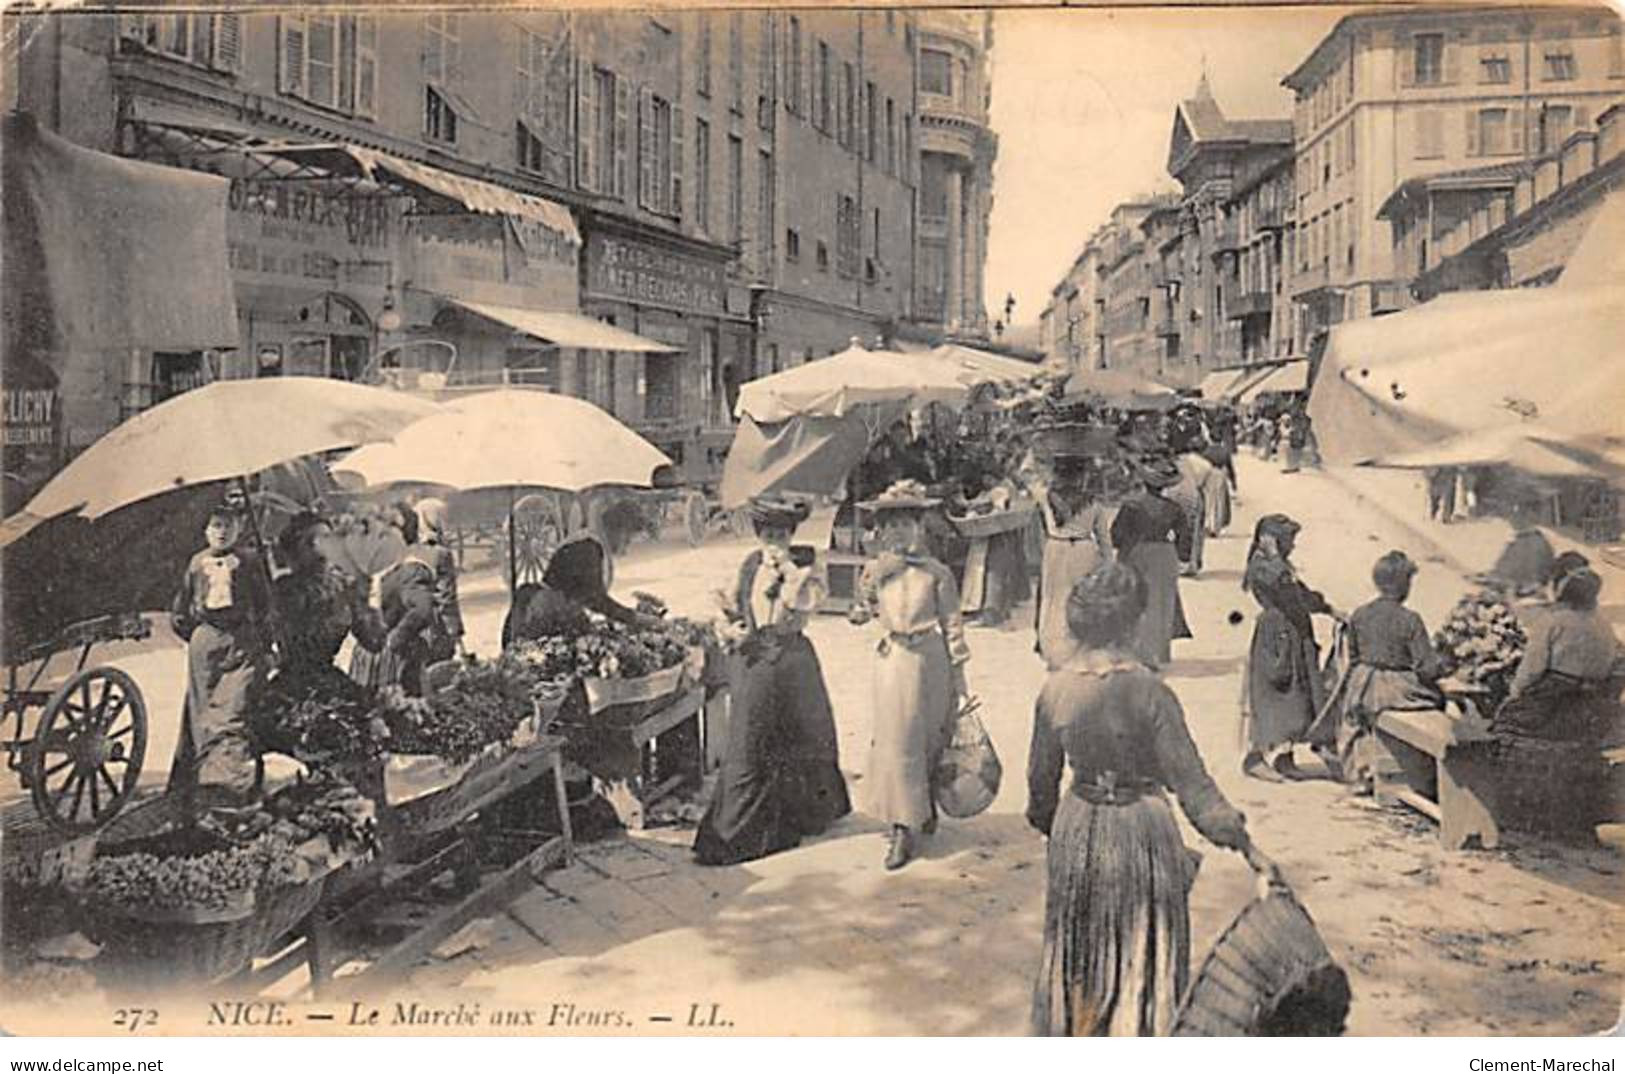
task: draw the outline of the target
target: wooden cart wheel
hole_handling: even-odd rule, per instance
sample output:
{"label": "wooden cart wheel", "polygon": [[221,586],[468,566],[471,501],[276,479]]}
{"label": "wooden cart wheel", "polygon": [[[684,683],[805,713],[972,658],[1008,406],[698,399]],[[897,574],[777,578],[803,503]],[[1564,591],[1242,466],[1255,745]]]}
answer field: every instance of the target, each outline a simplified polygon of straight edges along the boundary
{"label": "wooden cart wheel", "polygon": [[707,534],[709,518],[709,510],[704,494],[692,492],[685,498],[684,506],[688,545],[695,548],[703,543]]}
{"label": "wooden cart wheel", "polygon": [[513,515],[515,560],[513,568],[517,576],[514,582],[515,586],[541,582],[549,560],[563,538],[563,520],[557,505],[551,497],[534,493],[523,498],[515,504]]}
{"label": "wooden cart wheel", "polygon": [[36,810],[53,827],[63,832],[80,833],[100,828],[114,817],[134,793],[143,762],[147,736],[147,710],[139,688],[129,675],[115,667],[96,667],[77,674],[55,692],[46,703],[26,762],[28,781]]}

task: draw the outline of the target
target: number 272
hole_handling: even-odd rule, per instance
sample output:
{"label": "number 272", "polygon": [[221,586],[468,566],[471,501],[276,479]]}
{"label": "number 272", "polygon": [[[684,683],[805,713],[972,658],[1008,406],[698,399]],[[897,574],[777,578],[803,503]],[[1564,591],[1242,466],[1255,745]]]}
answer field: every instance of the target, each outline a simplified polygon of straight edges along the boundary
{"label": "number 272", "polygon": [[154,1009],[130,1008],[128,1009],[117,1009],[114,1013],[113,1026],[126,1028],[131,1034],[137,1032],[140,1028],[157,1026],[158,1011]]}

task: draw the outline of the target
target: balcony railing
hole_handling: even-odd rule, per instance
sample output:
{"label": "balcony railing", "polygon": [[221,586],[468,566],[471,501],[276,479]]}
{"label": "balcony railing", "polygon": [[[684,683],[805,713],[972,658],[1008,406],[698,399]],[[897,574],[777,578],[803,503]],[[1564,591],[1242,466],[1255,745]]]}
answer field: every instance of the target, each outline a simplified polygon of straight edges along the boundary
{"label": "balcony railing", "polygon": [[1269,292],[1260,290],[1243,292],[1230,296],[1227,300],[1227,316],[1231,319],[1239,319],[1263,315],[1268,316],[1272,310],[1272,296]]}
{"label": "balcony railing", "polygon": [[1306,293],[1322,289],[1328,286],[1330,277],[1329,266],[1326,262],[1321,262],[1306,269],[1299,269],[1294,272],[1291,279],[1290,288],[1293,296],[1300,296]]}
{"label": "balcony railing", "polygon": [[1215,257],[1223,253],[1239,250],[1242,245],[1240,231],[1234,220],[1227,220],[1217,225],[1212,234],[1212,251]]}
{"label": "balcony railing", "polygon": [[1255,211],[1255,226],[1258,231],[1271,231],[1282,230],[1289,226],[1290,222],[1286,207],[1280,204],[1260,204]]}

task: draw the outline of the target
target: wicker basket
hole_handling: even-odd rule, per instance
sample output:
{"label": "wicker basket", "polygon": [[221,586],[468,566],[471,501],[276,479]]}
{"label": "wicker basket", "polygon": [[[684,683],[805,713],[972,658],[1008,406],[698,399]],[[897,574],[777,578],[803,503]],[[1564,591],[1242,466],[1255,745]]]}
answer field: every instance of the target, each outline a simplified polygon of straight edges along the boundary
{"label": "wicker basket", "polygon": [[1189,988],[1171,1034],[1175,1036],[1340,1036],[1351,998],[1346,974],[1332,959],[1307,912],[1291,893],[1277,888],[1265,898],[1252,900],[1218,939]]}
{"label": "wicker basket", "polygon": [[1033,508],[1027,507],[994,512],[987,514],[958,517],[950,516],[949,520],[961,537],[968,539],[989,538],[1003,533],[1023,530],[1033,515]]}
{"label": "wicker basket", "polygon": [[314,910],[321,898],[326,877],[262,893],[246,907],[214,912],[144,911],[99,901],[86,901],[89,930],[104,945],[104,955],[124,969],[160,971],[166,980],[211,981],[229,977],[248,967],[254,958],[269,953],[271,946]]}
{"label": "wicker basket", "polygon": [[685,669],[679,665],[634,678],[608,679],[586,676],[582,681],[586,693],[589,711],[595,715],[611,707],[659,702],[676,694],[680,688]]}

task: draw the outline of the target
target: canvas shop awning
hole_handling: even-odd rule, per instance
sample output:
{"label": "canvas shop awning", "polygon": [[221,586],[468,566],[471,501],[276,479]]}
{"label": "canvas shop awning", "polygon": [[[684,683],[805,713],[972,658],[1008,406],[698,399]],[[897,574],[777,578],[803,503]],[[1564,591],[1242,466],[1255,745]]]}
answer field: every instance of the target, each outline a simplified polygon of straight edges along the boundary
{"label": "canvas shop awning", "polygon": [[448,300],[465,310],[540,340],[562,347],[640,353],[675,353],[679,348],[657,342],[579,314],[565,311],[546,311],[481,303],[448,296]]}
{"label": "canvas shop awning", "polygon": [[1239,398],[1270,392],[1281,392],[1286,393],[1302,391],[1308,389],[1308,362],[1304,360],[1288,362],[1272,368],[1260,378],[1256,379],[1238,394]]}
{"label": "canvas shop awning", "polygon": [[569,209],[553,201],[362,146],[332,143],[300,145],[270,144],[254,148],[288,159],[316,164],[336,173],[352,172],[376,180],[384,179],[454,202],[475,213],[510,216],[534,222],[578,247],[582,240]]}

